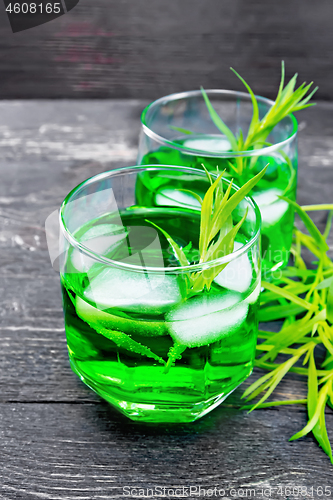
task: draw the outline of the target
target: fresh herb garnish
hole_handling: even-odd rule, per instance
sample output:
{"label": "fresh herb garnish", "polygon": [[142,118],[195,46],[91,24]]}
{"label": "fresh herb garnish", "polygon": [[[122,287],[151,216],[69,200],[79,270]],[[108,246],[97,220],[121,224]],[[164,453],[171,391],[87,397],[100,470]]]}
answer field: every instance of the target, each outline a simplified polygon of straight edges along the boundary
{"label": "fresh herb garnish", "polygon": [[[247,216],[247,209],[237,224],[233,223],[232,213],[239,204],[265,174],[267,166],[260,172],[230,196],[232,180],[224,193],[223,186],[223,172],[213,181],[211,174],[203,167],[211,185],[206,192],[202,201],[198,196],[201,206],[199,245],[199,265],[210,262],[232,253],[236,236]],[[188,288],[187,299],[205,289],[209,291],[213,281],[228,263],[211,266],[196,272],[185,272]],[[162,233],[170,245],[181,266],[190,266],[187,256],[186,246],[183,250],[164,229],[147,220]],[[182,353],[187,347],[176,342],[168,354],[168,361],[165,369],[166,373],[173,362],[180,358]]]}
{"label": "fresh herb garnish", "polygon": [[[200,229],[199,242],[199,264],[203,264],[220,258],[233,252],[235,238],[247,215],[247,210],[237,224],[233,224],[232,213],[239,204],[260,180],[266,172],[267,166],[260,172],[230,196],[233,182],[230,182],[224,193],[222,179],[224,171],[213,181],[212,176],[203,165],[210,183],[210,187],[207,190],[202,200],[196,193],[186,190],[197,198],[201,205]],[[187,273],[186,276],[189,282],[189,295],[202,291],[205,287],[209,292],[212,282],[221,271],[225,268],[227,264],[217,264],[204,271],[192,272]],[[181,266],[190,266],[190,262],[188,261],[186,247],[182,249],[165,230],[152,222],[147,220],[151,224],[159,230],[164,235],[171,247]]]}
{"label": "fresh herb garnish", "polygon": [[277,96],[275,102],[262,119],[259,119],[259,107],[257,99],[252,90],[245,80],[232,68],[231,69],[242,82],[250,94],[253,108],[253,112],[251,122],[246,137],[241,129],[235,136],[231,131],[224,123],[214,109],[204,89],[200,88],[212,120],[216,126],[229,140],[232,147],[233,151],[245,151],[255,149],[257,145],[262,146],[273,129],[278,123],[290,114],[314,105],[316,103],[309,103],[309,101],[319,87],[314,88],[308,95],[306,95],[312,86],[313,82],[307,85],[304,82],[299,88],[295,89],[297,72],[284,88],[285,72],[284,62],[282,61],[281,79]]}
{"label": "fresh herb garnish", "polygon": [[[261,295],[260,321],[266,322],[278,319],[285,320],[279,333],[259,330],[259,338],[262,342],[257,344],[257,353],[256,366],[269,372],[255,382],[242,395],[249,401],[264,393],[256,404],[244,406],[251,409],[290,404],[306,404],[309,418],[308,424],[299,432],[289,439],[294,440],[304,436],[312,431],[315,438],[333,462],[332,452],[325,423],[325,405],[333,407],[333,262],[326,253],[329,249],[326,241],[331,228],[333,213],[333,205],[315,205],[302,207],[289,200],[296,210],[307,230],[308,234],[294,228],[292,252],[294,259],[294,265],[283,270],[279,279],[272,283],[261,282],[265,290]],[[307,399],[300,400],[265,402],[283,378],[290,371],[306,376],[308,381],[308,390]],[[331,210],[325,230],[322,235],[308,215],[307,210]],[[303,248],[311,252],[317,259],[311,267],[307,266],[302,257]],[[316,361],[315,352],[320,350],[326,354],[323,362]],[[303,359],[302,367],[296,363]],[[275,362],[278,357],[282,358],[281,362]]]}
{"label": "fresh herb garnish", "polygon": [[[243,129],[234,134],[222,119],[214,108],[208,96],[203,87],[201,87],[201,91],[210,116],[217,129],[229,140],[232,152],[237,152],[252,151],[272,144],[266,141],[269,135],[278,123],[290,114],[314,105],[316,103],[309,103],[309,101],[316,91],[318,87],[309,92],[313,82],[307,85],[303,83],[295,90],[297,73],[292,77],[288,84],[284,87],[285,77],[285,67],[282,60],[281,79],[279,88],[275,102],[262,119],[259,118],[259,106],[257,98],[251,88],[243,78],[232,68],[230,68],[242,82],[250,94],[253,109],[251,121],[246,136]],[[246,169],[254,167],[255,163],[255,158],[240,157],[234,158],[234,163],[229,162],[230,169],[237,178],[241,178]],[[171,128],[187,135],[194,133],[192,131],[172,126]],[[282,151],[284,158],[286,155]],[[292,164],[291,167],[293,173]]]}

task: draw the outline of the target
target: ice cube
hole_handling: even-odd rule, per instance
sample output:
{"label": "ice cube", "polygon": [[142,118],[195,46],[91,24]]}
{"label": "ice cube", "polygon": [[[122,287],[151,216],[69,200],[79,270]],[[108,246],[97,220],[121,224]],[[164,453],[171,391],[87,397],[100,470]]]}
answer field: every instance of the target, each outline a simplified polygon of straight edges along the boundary
{"label": "ice cube", "polygon": [[[214,282],[221,286],[231,290],[243,293],[247,291],[251,284],[252,278],[252,267],[249,259],[247,253],[244,254],[228,263],[227,265],[221,272],[214,280]],[[242,243],[235,241],[234,244],[234,252],[243,246]]]}
{"label": "ice cube", "polygon": [[261,213],[262,219],[262,223],[263,227],[268,227],[273,225],[281,219],[283,215],[288,211],[289,205],[286,201],[280,199],[277,197],[283,195],[283,191],[277,188],[272,188],[267,190],[259,192],[254,192],[252,196],[258,205]]}
{"label": "ice cube", "polygon": [[174,342],[191,347],[196,347],[209,344],[215,342],[225,336],[233,333],[240,328],[246,319],[248,311],[249,305],[245,302],[241,300],[241,295],[235,292],[227,292],[223,294],[208,295],[198,296],[187,301],[170,311],[166,317],[167,321],[167,325]]}
{"label": "ice cube", "polygon": [[207,152],[226,152],[231,150],[231,146],[230,143],[226,137],[214,137],[210,138],[206,137],[201,138],[195,137],[197,138],[191,138],[187,139],[183,142],[183,146],[187,148]]}
{"label": "ice cube", "polygon": [[201,206],[198,200],[193,196],[189,193],[181,191],[176,189],[168,188],[162,188],[156,193],[155,197],[155,201],[156,205],[161,206],[159,205],[166,206],[175,206],[195,208],[200,208]]}
{"label": "ice cube", "polygon": [[[115,249],[120,243],[123,240],[127,237],[128,233],[122,226],[115,224],[99,224],[101,225],[94,226],[87,230],[82,236],[78,237],[79,241],[85,245],[88,249],[101,255],[104,255]],[[95,262],[95,260],[85,255],[81,252],[79,250],[73,249],[71,256],[71,261],[75,268],[80,272],[87,272]]]}
{"label": "ice cube", "polygon": [[83,235],[77,238],[81,242],[85,242],[85,245],[90,248],[91,240],[95,240],[104,237],[104,238],[109,237],[114,238],[112,237],[119,236],[126,237],[127,233],[123,226],[117,224],[113,224],[101,224],[93,226],[83,233]]}
{"label": "ice cube", "polygon": [[113,267],[110,267],[101,271],[96,277],[92,278],[89,285],[84,292],[85,297],[91,302],[95,303],[99,309],[117,308],[127,311],[157,315],[162,314],[181,301],[182,297],[180,285],[180,279],[174,275],[168,275],[149,273],[142,273],[124,270]]}

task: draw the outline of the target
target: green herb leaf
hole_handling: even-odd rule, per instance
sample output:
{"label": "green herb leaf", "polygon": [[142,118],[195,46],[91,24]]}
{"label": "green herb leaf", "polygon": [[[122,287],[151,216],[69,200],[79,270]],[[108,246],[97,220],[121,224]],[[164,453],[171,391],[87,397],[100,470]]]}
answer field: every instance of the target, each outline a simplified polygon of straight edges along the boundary
{"label": "green herb leaf", "polygon": [[[247,209],[246,212],[242,218],[236,226],[234,226],[224,237],[224,232],[221,231],[221,236],[215,244],[210,247],[206,254],[206,260],[208,261],[217,259],[221,257],[232,253],[234,248],[234,244],[235,238],[241,226],[244,222],[247,216]],[[218,275],[227,265],[227,263],[219,265],[212,266],[207,273],[207,269],[204,278],[201,272],[199,277],[197,276],[193,277],[193,291],[200,291],[203,287],[205,285],[209,291],[212,282]]]}
{"label": "green herb leaf", "polygon": [[332,209],[329,213],[327,220],[327,221],[324,233],[323,232],[323,236],[325,240],[326,242],[327,240],[331,230],[333,219],[333,211]]}
{"label": "green herb leaf", "polygon": [[[258,105],[257,100],[251,88],[250,87],[242,77],[232,68],[230,68],[236,75],[246,87],[250,95],[252,103],[253,111],[253,113],[250,125],[248,131],[248,137],[250,137],[254,134],[259,122],[259,109]],[[245,149],[247,149],[248,143],[247,145],[247,141],[244,142]],[[244,138],[241,135],[242,139]]]}
{"label": "green herb leaf", "polygon": [[301,207],[304,211],[316,211],[329,210],[333,210],[333,204],[320,204],[316,205],[305,205]]}
{"label": "green herb leaf", "polygon": [[186,135],[191,135],[195,133],[191,131],[183,128],[171,125],[168,127],[171,129],[179,132]]}
{"label": "green herb leaf", "polygon": [[332,285],[333,281],[333,275],[332,277],[324,279],[323,281],[319,283],[316,287],[317,290],[320,290],[328,288]]}
{"label": "green herb leaf", "polygon": [[233,195],[227,202],[223,208],[218,208],[213,218],[213,222],[219,217],[221,222],[219,223],[223,224],[237,206],[259,181],[264,175],[268,167],[268,165],[263,169],[255,176],[243,185],[240,189],[236,191]]}
{"label": "green herb leaf", "polygon": [[327,318],[333,325],[333,281],[332,281],[329,288],[327,299],[327,305],[326,310]]}
{"label": "green herb leaf", "polygon": [[[288,405],[299,404],[306,404],[308,400],[304,399],[301,399],[297,400],[290,400],[274,401],[260,404],[255,407],[258,409],[268,408],[272,407]],[[240,410],[244,410],[248,409],[250,410],[254,409],[254,405],[245,405],[240,408]]]}
{"label": "green herb leaf", "polygon": [[106,328],[100,326],[100,324],[94,323],[88,323],[98,333],[111,340],[119,347],[126,349],[128,351],[152,358],[162,364],[165,364],[164,360],[159,356],[157,355],[147,347],[134,340],[128,335],[120,331],[110,330]]}
{"label": "green herb leaf", "polygon": [[199,250],[201,257],[201,261],[204,261],[204,257],[205,253],[210,241],[211,216],[213,208],[214,197],[213,199],[214,193],[218,185],[222,178],[222,174],[218,176],[218,177],[209,188],[206,193],[203,200],[201,210],[200,236],[199,243]]}
{"label": "green herb leaf", "polygon": [[259,312],[259,322],[266,322],[278,320],[286,317],[290,315],[296,316],[304,311],[304,308],[299,306],[283,305],[279,305],[277,306],[273,306],[269,307],[261,308]]}
{"label": "green herb leaf", "polygon": [[304,309],[310,310],[313,309],[313,304],[312,304],[305,300],[290,292],[284,288],[280,287],[268,282],[262,281],[262,286],[266,289],[271,291],[275,293],[275,294],[285,298],[298,305]]}
{"label": "green herb leaf", "polygon": [[172,365],[177,359],[181,359],[181,354],[186,350],[187,346],[181,344],[175,343],[170,349],[168,355],[168,360],[164,370],[164,373],[168,373]]}
{"label": "green herb leaf", "polygon": [[316,405],[317,407],[318,391],[318,385],[316,367],[314,357],[314,351],[312,350],[309,360],[308,383],[308,400],[307,402],[309,418],[312,418],[315,413]]}
{"label": "green herb leaf", "polygon": [[281,199],[289,203],[296,211],[300,217],[310,234],[313,238],[317,244],[320,250],[325,252],[330,249],[324,238],[314,223],[305,211],[295,202],[283,196],[277,196]]}
{"label": "green herb leaf", "polygon": [[199,205],[202,205],[202,201],[203,201],[201,197],[195,192],[187,189],[178,189],[179,191],[184,192],[191,195],[192,196],[201,204]]}
{"label": "green herb leaf", "polygon": [[283,363],[271,373],[272,377],[270,382],[268,382],[264,388],[260,388],[255,391],[249,396],[248,396],[246,401],[250,400],[257,396],[257,394],[263,390],[267,389],[264,395],[253,407],[250,411],[252,411],[265,401],[269,397],[285,375],[290,369],[298,360],[301,356],[302,352],[296,356],[294,356],[284,363]]}
{"label": "green herb leaf", "polygon": [[[312,349],[309,361],[308,390],[308,394],[307,403],[309,419],[313,418],[315,414],[318,401],[318,384],[316,368],[314,356],[314,352]],[[332,451],[330,443],[328,438],[325,421],[325,407],[326,406],[322,405],[318,421],[312,430],[313,435],[323,449],[330,458],[332,463],[333,463]]]}
{"label": "green herb leaf", "polygon": [[190,264],[189,263],[186,256],[184,252],[168,233],[154,223],[148,220],[145,221],[149,223],[152,225],[161,232],[165,237],[174,251],[175,254],[181,265],[182,266],[187,266]]}
{"label": "green herb leaf", "polygon": [[219,116],[218,114],[213,107],[203,87],[201,87],[201,91],[211,118],[213,122],[220,132],[225,135],[228,139],[234,151],[237,147],[237,141],[234,135],[231,131]]}
{"label": "green herb leaf", "polygon": [[288,441],[292,441],[300,438],[311,432],[318,422],[323,408],[325,408],[326,402],[328,397],[329,383],[326,383],[319,392],[316,406],[315,411],[309,421],[307,425],[300,431],[291,437]]}

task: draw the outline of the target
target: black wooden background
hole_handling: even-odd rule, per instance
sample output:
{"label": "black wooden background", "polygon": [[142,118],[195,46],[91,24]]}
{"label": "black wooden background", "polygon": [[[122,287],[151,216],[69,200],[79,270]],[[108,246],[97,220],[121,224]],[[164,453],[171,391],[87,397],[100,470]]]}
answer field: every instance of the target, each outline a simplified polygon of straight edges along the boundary
{"label": "black wooden background", "polygon": [[274,97],[278,83],[281,59],[286,61],[288,77],[298,70],[301,80],[314,81],[320,88],[316,99],[333,100],[333,29],[333,0],[281,0],[277,1],[251,0],[83,0],[69,13],[47,24],[16,34],[12,33],[2,0],[0,4],[0,98],[141,97],[150,99],[172,92],[195,88],[200,86],[241,89],[242,85],[228,68],[232,66],[246,78],[258,94]]}

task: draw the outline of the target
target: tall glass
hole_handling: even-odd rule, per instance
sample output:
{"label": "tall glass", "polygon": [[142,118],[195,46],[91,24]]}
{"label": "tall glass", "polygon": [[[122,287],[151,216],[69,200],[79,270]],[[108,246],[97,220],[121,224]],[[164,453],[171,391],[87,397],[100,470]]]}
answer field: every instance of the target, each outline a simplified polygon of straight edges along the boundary
{"label": "tall glass", "polygon": [[[180,179],[182,184],[205,192],[209,186],[206,175],[196,169],[165,166],[148,166],[119,169],[100,174],[80,184],[65,198],[60,211],[61,246],[60,270],[66,333],[71,367],[82,381],[131,419],[154,422],[189,422],[201,417],[222,402],[252,371],[256,345],[258,323],[257,314],[260,289],[260,253],[259,249],[260,219],[259,209],[250,198],[244,199],[234,211],[234,224],[239,221],[247,209],[248,215],[237,236],[233,253],[207,263],[181,266],[161,229],[167,232],[187,253],[189,262],[197,262],[200,224],[200,210],[185,203],[175,205],[163,190],[161,180]],[[190,273],[201,273],[209,277],[214,271],[216,275],[209,292],[205,289],[194,292],[188,286]],[[152,183],[147,191],[142,189],[142,180]],[[239,188],[234,185],[231,194]]]}
{"label": "tall glass", "polygon": [[[265,165],[269,165],[266,174],[253,190],[251,195],[260,208],[262,219],[262,269],[264,278],[269,279],[274,271],[279,270],[287,264],[291,245],[294,219],[294,211],[288,202],[279,198],[280,195],[296,201],[297,171],[297,122],[294,116],[290,115],[280,122],[271,132],[264,143],[257,143],[254,150],[249,151],[233,152],[228,138],[219,132],[212,120],[200,91],[192,91],[166,96],[152,103],[143,111],[141,119],[142,125],[139,147],[138,163],[143,165],[148,164],[158,164],[181,165],[202,169],[203,164],[209,171],[226,170],[226,176],[232,177],[238,185],[242,185],[261,170]],[[249,94],[223,90],[208,90],[206,92],[216,111],[230,129],[236,135],[241,129],[245,138],[252,116],[252,104]],[[258,96],[259,114],[260,120],[274,103],[270,100]]]}

